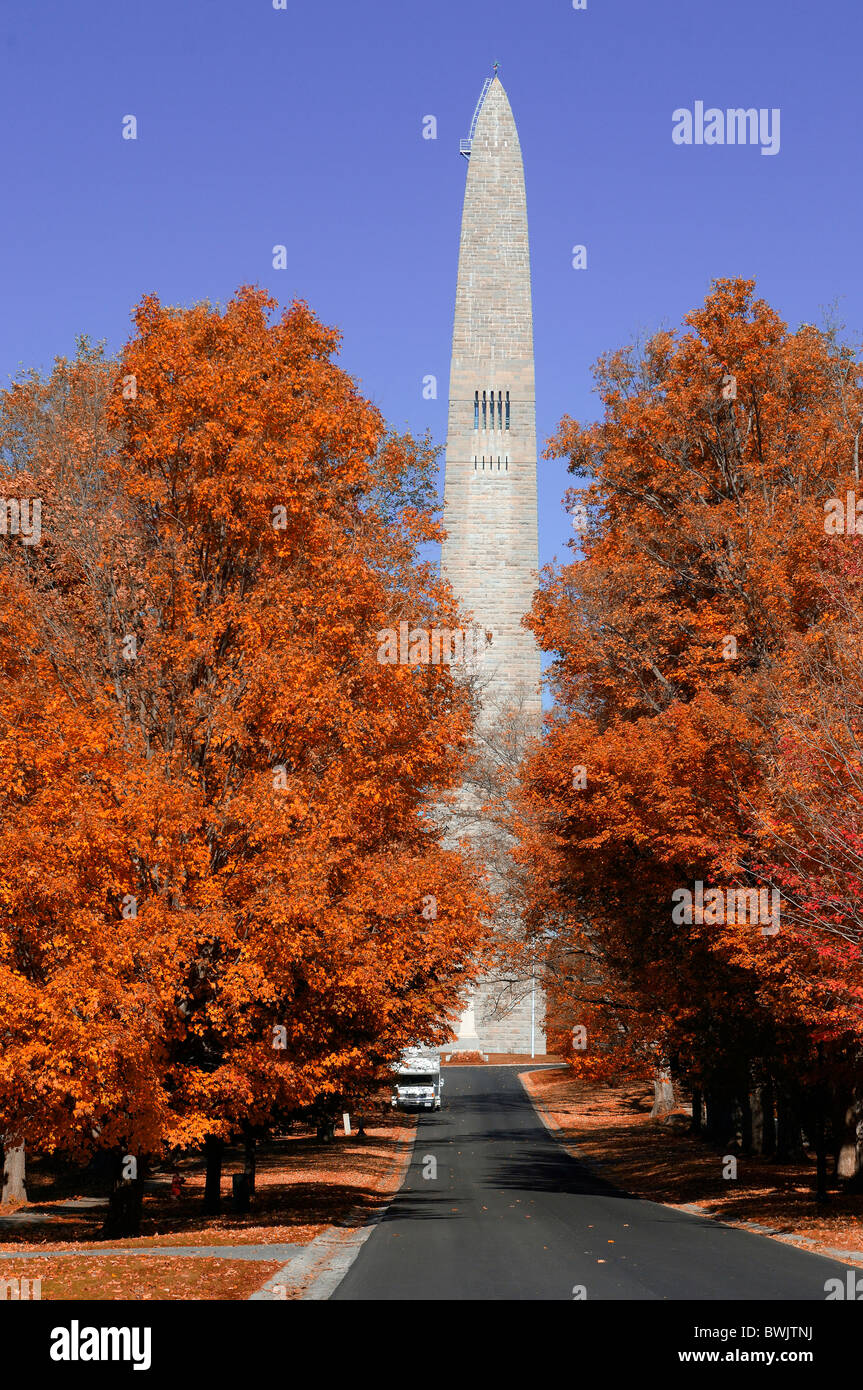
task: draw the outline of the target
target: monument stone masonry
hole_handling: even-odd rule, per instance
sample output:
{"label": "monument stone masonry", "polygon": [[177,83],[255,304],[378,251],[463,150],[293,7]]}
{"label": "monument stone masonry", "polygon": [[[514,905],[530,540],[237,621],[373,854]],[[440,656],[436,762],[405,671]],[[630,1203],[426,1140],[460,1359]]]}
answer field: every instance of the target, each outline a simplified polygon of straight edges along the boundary
{"label": "monument stone masonry", "polygon": [[[538,734],[541,725],[540,656],[534,637],[520,621],[530,608],[538,574],[537,485],[534,355],[528,227],[523,163],[517,129],[506,93],[497,75],[485,82],[468,138],[460,144],[468,163],[460,243],[452,351],[445,472],[442,572],[477,626],[493,635],[478,660],[478,679],[483,698],[476,739],[491,752],[504,725],[518,729],[522,738]],[[544,1053],[543,997],[537,981],[482,981],[463,1016],[454,1050]],[[492,825],[478,831],[478,842],[493,845],[502,838]],[[488,859],[494,887],[496,870]]]}

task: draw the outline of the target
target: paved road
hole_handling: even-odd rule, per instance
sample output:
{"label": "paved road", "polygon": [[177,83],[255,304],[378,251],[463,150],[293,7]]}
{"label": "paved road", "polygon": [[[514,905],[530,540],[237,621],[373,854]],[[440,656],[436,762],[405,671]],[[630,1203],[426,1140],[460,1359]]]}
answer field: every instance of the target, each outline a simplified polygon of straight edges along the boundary
{"label": "paved road", "polygon": [[[593,1176],[548,1134],[521,1086],[515,1068],[465,1067],[445,1070],[445,1108],[438,1114],[421,1116],[412,1162],[403,1187],[331,1297],[336,1300],[426,1300],[431,1299],[570,1300],[576,1285],[584,1286],[589,1300],[744,1299],[825,1300],[825,1279],[844,1276],[846,1266],[763,1237],[628,1196]],[[422,1176],[432,1168],[429,1157],[437,1160],[437,1178]]]}

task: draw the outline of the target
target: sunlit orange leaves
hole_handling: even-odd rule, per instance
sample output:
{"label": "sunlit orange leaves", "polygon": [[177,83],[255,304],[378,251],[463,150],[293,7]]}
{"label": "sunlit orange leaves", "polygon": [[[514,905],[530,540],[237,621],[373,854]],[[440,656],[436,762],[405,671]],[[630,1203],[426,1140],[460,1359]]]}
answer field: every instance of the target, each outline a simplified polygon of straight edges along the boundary
{"label": "sunlit orange leaves", "polygon": [[[367,1084],[384,1061],[410,1042],[441,1040],[473,967],[484,901],[476,869],[442,840],[430,808],[457,780],[471,725],[472,703],[447,666],[381,666],[375,634],[409,613],[415,625],[456,619],[451,598],[417,548],[437,535],[432,449],[386,433],[381,417],[332,359],[339,338],[300,303],[274,320],[274,306],[261,292],[243,289],[227,307],[168,308],[149,296],[136,311],[134,335],[116,364],[87,349],[45,381],[30,377],[0,399],[0,431],[6,474],[43,498],[43,542],[26,550],[6,539],[0,551],[0,834],[0,986],[3,1000],[0,1102],[7,1123],[37,1143],[81,1152],[96,1145],[143,1153],[221,1135]],[[428,893],[439,905],[432,921],[420,911]]]}
{"label": "sunlit orange leaves", "polygon": [[[522,857],[531,870],[534,920],[547,931],[549,969],[564,1032],[585,1023],[596,1047],[573,1060],[584,1069],[617,1056],[629,1066],[665,1055],[690,1082],[712,1078],[745,1088],[752,1066],[788,1076],[817,1063],[817,1046],[830,1039],[844,1056],[861,1035],[857,846],[846,837],[841,887],[813,870],[838,856],[840,814],[856,836],[859,819],[859,726],[858,661],[842,658],[818,687],[805,644],[828,623],[859,635],[860,594],[850,581],[827,583],[841,553],[824,529],[825,503],[853,486],[863,395],[855,355],[826,330],[789,331],[747,281],[720,281],[680,334],[668,332],[601,360],[597,374],[604,415],[590,428],[565,419],[551,447],[586,484],[567,499],[587,504],[587,529],[570,563],[546,573],[531,620],[541,643],[554,654],[553,681],[559,705],[544,749],[528,767]],[[778,884],[797,898],[776,935],[751,921],[673,923],[672,894],[697,882],[739,888]],[[839,918],[854,929],[843,945],[835,930]]]}

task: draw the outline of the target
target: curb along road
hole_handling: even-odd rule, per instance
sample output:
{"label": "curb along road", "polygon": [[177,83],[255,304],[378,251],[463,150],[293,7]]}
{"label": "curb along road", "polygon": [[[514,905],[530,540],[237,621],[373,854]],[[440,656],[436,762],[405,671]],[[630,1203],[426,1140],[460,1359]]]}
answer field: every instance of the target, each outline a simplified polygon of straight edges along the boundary
{"label": "curb along road", "polygon": [[[408,1171],[418,1130],[415,1126],[409,1138],[400,1140],[394,1158],[396,1184],[392,1191],[376,1208],[370,1220],[363,1220],[367,1215],[367,1208],[356,1207],[341,1226],[329,1229],[319,1235],[294,1258],[279,1270],[257,1291],[251,1295],[249,1301],[282,1301],[287,1298],[289,1289],[299,1290],[293,1297],[305,1301],[323,1301],[328,1300],[355,1260],[365,1242],[384,1215],[400,1188]],[[354,1225],[362,1219],[362,1226]]]}

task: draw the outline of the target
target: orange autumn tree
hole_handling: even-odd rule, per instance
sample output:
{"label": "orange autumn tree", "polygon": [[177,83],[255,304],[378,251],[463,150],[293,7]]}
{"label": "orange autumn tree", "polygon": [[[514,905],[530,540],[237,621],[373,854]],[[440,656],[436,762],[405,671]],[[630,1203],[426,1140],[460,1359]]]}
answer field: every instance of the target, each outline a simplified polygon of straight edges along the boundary
{"label": "orange autumn tree", "polygon": [[[838,1175],[859,1187],[863,1176],[863,1097],[860,1038],[863,1009],[863,693],[863,587],[861,583],[861,540],[854,530],[837,535],[828,529],[822,574],[823,610],[818,623],[792,638],[766,695],[766,719],[772,734],[762,747],[763,795],[751,809],[766,850],[760,871],[781,886],[784,933],[798,954],[788,1006],[806,1014],[811,1039],[829,1075],[830,1127]],[[859,481],[849,469],[848,486],[838,489],[844,507],[847,492],[854,493]]]}
{"label": "orange autumn tree", "polygon": [[[720,281],[681,334],[659,333],[639,353],[629,349],[602,360],[597,373],[604,417],[590,428],[565,419],[551,447],[588,486],[569,494],[568,505],[586,508],[581,556],[546,576],[532,615],[538,639],[555,657],[552,673],[558,704],[545,747],[526,766],[525,817],[541,831],[523,842],[522,854],[533,867],[535,918],[549,940],[549,965],[564,994],[577,995],[587,979],[600,1053],[613,1051],[619,1038],[708,1096],[708,1125],[717,1136],[762,1125],[778,1091],[781,1147],[793,1147],[802,1110],[860,1044],[848,1034],[845,1002],[835,1000],[835,972],[790,928],[768,936],[753,922],[673,921],[672,894],[696,883],[738,889],[759,885],[771,856],[766,811],[772,805],[764,759],[774,734],[772,694],[784,678],[787,651],[823,616],[824,504],[843,486],[856,458],[862,389],[856,358],[830,335],[806,326],[792,334],[746,281]],[[813,999],[837,1017],[832,1054],[813,1030]]]}
{"label": "orange autumn tree", "polygon": [[[411,1041],[440,1041],[473,971],[485,902],[474,865],[443,845],[432,807],[455,781],[471,726],[472,696],[447,666],[380,664],[378,633],[408,617],[412,627],[459,624],[450,595],[419,557],[420,546],[436,538],[430,449],[386,435],[382,420],[332,360],[338,338],[299,303],[273,323],[269,299],[245,289],[221,313],[206,305],[177,311],[146,298],[114,378],[105,421],[112,443],[99,465],[99,526],[50,528],[50,547],[10,562],[10,607],[28,618],[30,647],[49,675],[60,753],[81,737],[95,757],[67,760],[66,781],[86,807],[74,822],[81,844],[62,898],[83,916],[73,941],[56,901],[32,920],[42,971],[5,963],[4,994],[23,1001],[15,1021],[22,1030],[0,1076],[8,1112],[48,1144],[87,1146],[90,1136],[132,1154],[227,1137],[303,1105],[327,1106],[370,1082],[382,1063]],[[134,1081],[121,1103],[103,1104],[104,1029],[112,1029],[122,1060],[115,1082]],[[66,1019],[79,1016],[92,1037],[84,1062],[64,1050]],[[13,1091],[11,1074],[23,1060],[50,1101]],[[52,892],[51,843],[44,837],[27,849]],[[78,979],[54,979],[57,958],[77,959]],[[72,1086],[65,1125],[56,1119],[60,1093]],[[29,386],[33,427],[39,429],[38,390]],[[13,855],[8,877],[22,880]]]}
{"label": "orange autumn tree", "polygon": [[83,1152],[97,1144],[129,1148],[127,1136],[157,1135],[162,1124],[163,1021],[172,1008],[171,973],[182,941],[173,930],[141,936],[133,922],[125,920],[116,886],[129,865],[129,832],[121,814],[132,805],[142,765],[129,757],[99,656],[104,652],[112,591],[124,585],[132,518],[123,515],[122,499],[108,492],[105,473],[110,445],[104,421],[112,377],[106,363],[84,343],[75,362],[60,361],[47,382],[32,373],[3,396],[0,410],[4,495],[41,509],[39,541],[7,533],[0,544],[0,837],[0,1126],[7,1145]]}

